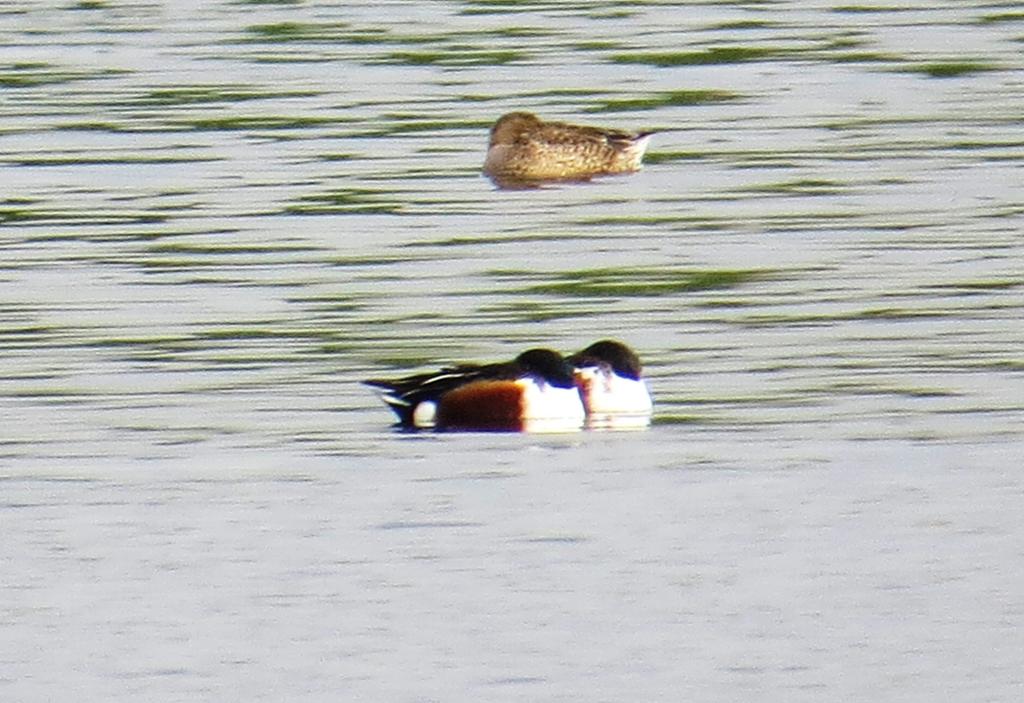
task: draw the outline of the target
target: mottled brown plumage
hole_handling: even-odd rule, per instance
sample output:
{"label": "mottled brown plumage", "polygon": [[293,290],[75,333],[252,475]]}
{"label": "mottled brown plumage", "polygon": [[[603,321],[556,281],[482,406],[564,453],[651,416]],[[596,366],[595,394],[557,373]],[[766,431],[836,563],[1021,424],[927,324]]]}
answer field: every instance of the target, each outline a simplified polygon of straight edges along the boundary
{"label": "mottled brown plumage", "polygon": [[546,181],[571,180],[585,180],[598,175],[628,173],[638,170],[650,137],[651,132],[633,133],[616,130],[554,122],[545,122],[528,112],[512,112],[501,117],[491,129],[489,146],[483,172],[500,185],[528,184]]}

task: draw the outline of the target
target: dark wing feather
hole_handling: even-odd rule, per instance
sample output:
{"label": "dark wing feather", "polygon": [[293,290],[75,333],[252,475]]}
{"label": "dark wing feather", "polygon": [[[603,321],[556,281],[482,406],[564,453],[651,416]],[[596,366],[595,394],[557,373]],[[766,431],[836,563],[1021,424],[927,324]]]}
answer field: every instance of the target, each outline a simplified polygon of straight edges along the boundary
{"label": "dark wing feather", "polygon": [[397,379],[370,379],[363,381],[364,384],[381,390],[383,399],[398,416],[402,424],[411,424],[413,412],[418,404],[425,401],[436,401],[445,394],[455,389],[478,380],[508,380],[516,378],[519,373],[518,365],[505,363],[484,365],[469,364],[443,368],[436,372],[413,375]]}

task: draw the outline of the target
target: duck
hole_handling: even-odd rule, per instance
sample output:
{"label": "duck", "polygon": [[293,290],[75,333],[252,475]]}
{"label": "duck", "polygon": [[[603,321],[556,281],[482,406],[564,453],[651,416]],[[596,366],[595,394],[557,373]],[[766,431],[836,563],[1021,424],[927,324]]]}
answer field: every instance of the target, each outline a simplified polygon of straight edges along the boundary
{"label": "duck", "polygon": [[464,364],[443,368],[438,371],[412,375],[396,379],[369,379],[363,382],[378,391],[383,401],[397,416],[399,426],[406,429],[466,430],[471,431],[568,431],[581,429],[585,420],[585,412],[572,366],[560,353],[547,348],[534,348],[523,352],[510,361],[490,364]]}
{"label": "duck", "polygon": [[590,426],[602,424],[623,424],[612,420],[632,417],[639,424],[648,424],[653,408],[653,402],[647,383],[642,374],[643,368],[639,357],[635,351],[620,341],[605,339],[594,343],[566,358],[574,370],[574,376]]}
{"label": "duck", "polygon": [[527,186],[548,181],[580,181],[603,175],[631,173],[640,169],[652,132],[631,132],[543,120],[531,112],[515,111],[500,117],[490,130],[490,139],[483,170],[497,185],[504,187]]}

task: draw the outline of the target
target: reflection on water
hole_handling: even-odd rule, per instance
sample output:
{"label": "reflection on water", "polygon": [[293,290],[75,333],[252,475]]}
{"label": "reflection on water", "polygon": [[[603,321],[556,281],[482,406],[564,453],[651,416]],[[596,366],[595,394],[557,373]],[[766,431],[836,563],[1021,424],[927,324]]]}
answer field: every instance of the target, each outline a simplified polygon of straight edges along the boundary
{"label": "reflection on water", "polygon": [[588,416],[586,424],[587,428],[592,430],[613,431],[629,431],[642,430],[649,427],[651,420],[651,415],[647,413],[628,414],[610,413],[598,413]]}
{"label": "reflection on water", "polygon": [[[387,699],[578,699],[581,690],[728,700],[741,691],[787,690],[786,699],[964,696],[1003,699],[1021,686],[1009,635],[1021,620],[1011,605],[1020,528],[998,516],[1019,514],[1024,330],[1021,13],[1010,3],[875,5],[458,2],[327,5],[286,0],[160,3],[69,2],[0,4],[0,393],[6,621],[22,646],[0,646],[2,698],[31,701],[78,689],[93,697],[211,698],[225,668],[254,683],[246,698],[281,699],[272,679],[325,700],[344,690]],[[568,351],[605,336],[627,339],[641,352],[657,404],[649,431],[556,436],[400,435],[360,378],[405,373],[440,359],[498,359],[539,344]],[[641,173],[534,190],[498,191],[481,173],[489,125],[513,109],[557,119],[656,132]],[[55,652],[53,641],[91,643]]]}

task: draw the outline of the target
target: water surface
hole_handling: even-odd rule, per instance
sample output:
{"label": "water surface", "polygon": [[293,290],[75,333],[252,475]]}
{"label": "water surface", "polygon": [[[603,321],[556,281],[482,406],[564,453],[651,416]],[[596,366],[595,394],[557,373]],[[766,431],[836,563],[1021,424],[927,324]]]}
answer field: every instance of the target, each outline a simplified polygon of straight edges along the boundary
{"label": "water surface", "polygon": [[[1024,395],[1024,205],[1024,17],[1014,3],[931,4],[408,2],[333,5],[281,2],[9,2],[0,7],[0,472],[1,576],[0,697],[35,701],[75,692],[83,699],[424,700],[747,700],[1014,700],[1022,689],[1019,603]],[[461,361],[506,359],[535,344],[571,351],[607,335],[625,339],[642,354],[657,404],[649,431],[545,436],[400,434],[362,379]],[[657,130],[645,170],[633,176],[529,191],[499,191],[479,173],[490,122],[511,109],[608,126]]]}

